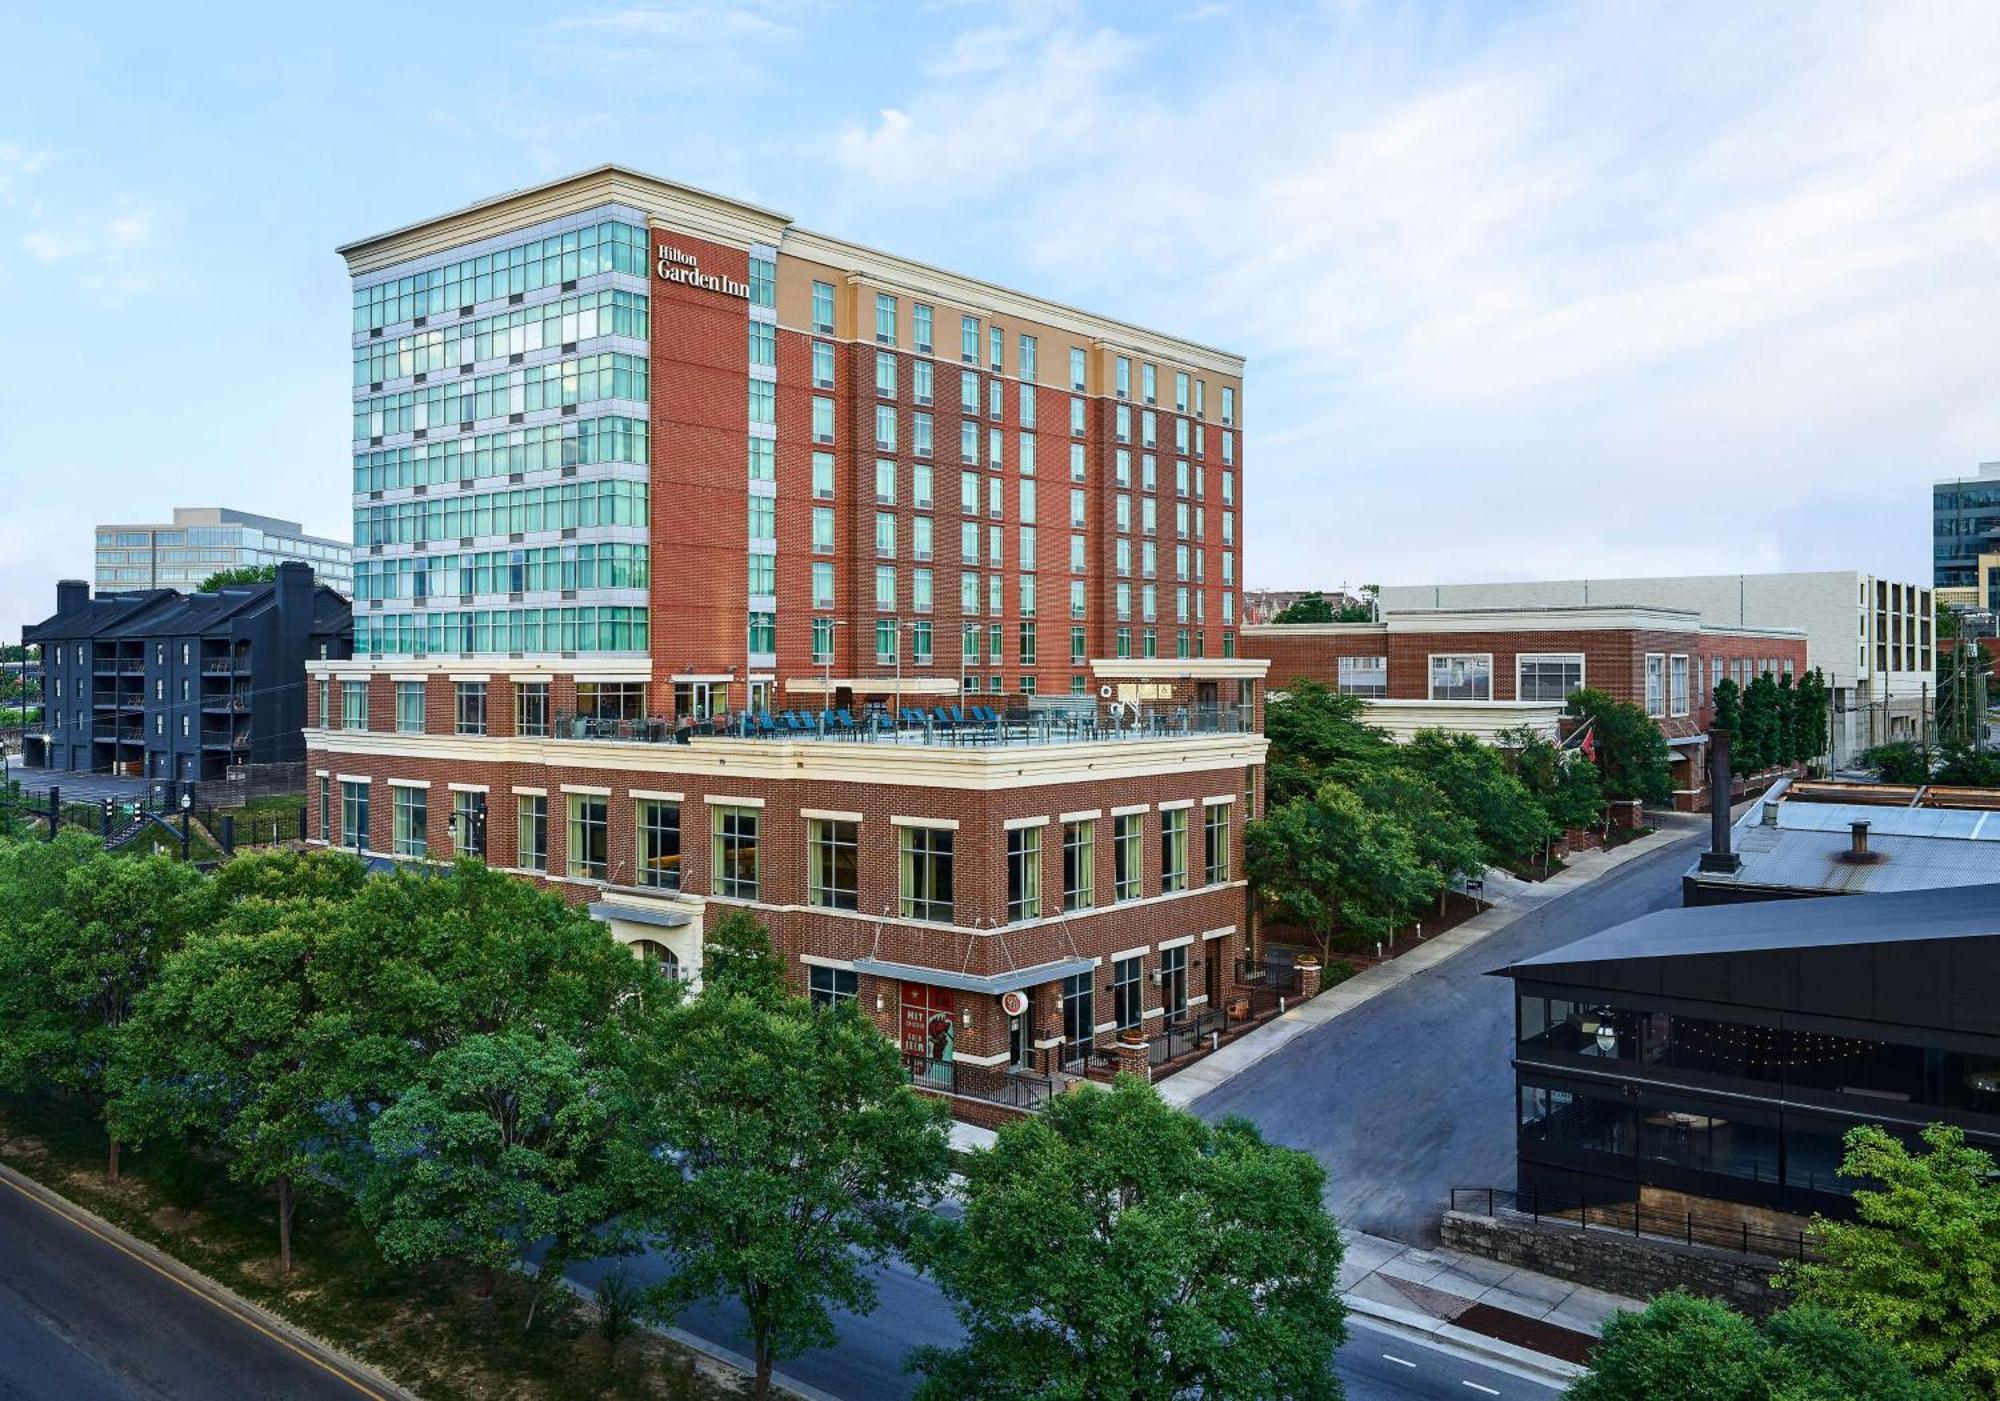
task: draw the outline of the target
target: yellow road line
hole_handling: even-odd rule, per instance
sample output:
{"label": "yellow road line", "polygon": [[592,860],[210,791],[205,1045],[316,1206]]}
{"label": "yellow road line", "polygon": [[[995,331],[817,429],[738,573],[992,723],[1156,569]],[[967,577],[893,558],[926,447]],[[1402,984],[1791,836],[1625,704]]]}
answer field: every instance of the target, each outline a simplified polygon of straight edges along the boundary
{"label": "yellow road line", "polygon": [[249,1327],[335,1377],[372,1401],[389,1401],[388,1397],[364,1385],[344,1372],[264,1326],[254,1318],[198,1289],[99,1229],[91,1223],[10,1181],[0,1178],[0,1182],[26,1199],[111,1247],[229,1317]]}

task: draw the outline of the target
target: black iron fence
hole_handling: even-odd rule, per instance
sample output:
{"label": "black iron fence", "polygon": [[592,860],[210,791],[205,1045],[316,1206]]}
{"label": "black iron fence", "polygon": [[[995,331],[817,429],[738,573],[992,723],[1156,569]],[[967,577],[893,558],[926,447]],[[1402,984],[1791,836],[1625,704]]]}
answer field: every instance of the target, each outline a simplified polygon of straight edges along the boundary
{"label": "black iron fence", "polygon": [[917,1055],[904,1055],[904,1065],[913,1085],[942,1092],[1032,1110],[1055,1093],[1055,1081],[1050,1075],[1000,1066],[974,1066],[955,1060],[937,1060]]}
{"label": "black iron fence", "polygon": [[1586,1195],[1571,1195],[1530,1188],[1517,1192],[1498,1188],[1452,1188],[1449,1201],[1453,1211],[1491,1217],[1507,1215],[1526,1217],[1538,1225],[1567,1226],[1695,1245],[1778,1259],[1812,1260],[1819,1255],[1812,1238],[1804,1230],[1776,1231],[1753,1226],[1747,1217],[1732,1218],[1685,1209],[1677,1211],[1632,1200],[1592,1200]]}
{"label": "black iron fence", "polygon": [[1235,965],[1235,982],[1242,987],[1260,990],[1276,996],[1296,997],[1301,993],[1302,979],[1298,968],[1290,962],[1267,958],[1262,960],[1238,960]]}

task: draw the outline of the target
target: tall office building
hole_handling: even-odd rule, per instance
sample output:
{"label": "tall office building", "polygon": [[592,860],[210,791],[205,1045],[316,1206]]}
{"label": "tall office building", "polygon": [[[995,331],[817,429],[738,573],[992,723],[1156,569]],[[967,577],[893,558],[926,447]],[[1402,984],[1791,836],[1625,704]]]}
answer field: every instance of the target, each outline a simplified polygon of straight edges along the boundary
{"label": "tall office building", "polygon": [[1242,362],[1234,355],[799,228],[770,211],[609,165],[351,244],[356,659],[318,667],[316,837],[395,859],[469,848],[592,904],[622,936],[692,969],[708,902],[757,907],[806,988],[861,998],[919,1055],[987,1069],[1082,1063],[1099,1039],[1221,1005],[1247,945],[1240,829],[1259,800],[1261,661],[1237,660]]}
{"label": "tall office building", "polygon": [[1995,588],[1995,575],[2000,572],[2000,461],[1980,463],[1975,475],[1944,479],[1933,483],[1934,585],[1939,602],[1949,606],[1993,609],[2000,606],[2000,588]]}
{"label": "tall office building", "polygon": [[168,523],[99,525],[95,532],[95,580],[98,593],[170,588],[186,592],[197,590],[211,575],[226,570],[299,561],[312,566],[316,580],[344,595],[352,593],[351,546],[346,542],[307,535],[300,523],[224,508],[175,508]]}

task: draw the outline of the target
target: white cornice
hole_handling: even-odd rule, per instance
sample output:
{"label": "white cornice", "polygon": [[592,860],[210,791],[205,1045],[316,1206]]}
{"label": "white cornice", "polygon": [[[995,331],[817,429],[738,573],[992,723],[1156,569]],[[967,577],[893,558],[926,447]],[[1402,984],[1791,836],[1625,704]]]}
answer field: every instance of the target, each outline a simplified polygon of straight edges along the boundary
{"label": "white cornice", "polygon": [[1090,663],[1092,673],[1106,680],[1153,681],[1236,679],[1259,679],[1265,676],[1270,666],[1270,659],[1239,657],[1235,658],[1141,659],[1093,659]]}
{"label": "white cornice", "polygon": [[1262,734],[1196,735],[1170,738],[1021,745],[965,746],[697,737],[685,744],[415,734],[307,728],[306,745],[337,763],[353,757],[376,756],[460,764],[504,764],[552,767],[573,775],[579,770],[615,771],[651,780],[667,775],[725,780],[810,781],[991,791],[1171,774],[1237,770],[1264,763],[1268,742]]}

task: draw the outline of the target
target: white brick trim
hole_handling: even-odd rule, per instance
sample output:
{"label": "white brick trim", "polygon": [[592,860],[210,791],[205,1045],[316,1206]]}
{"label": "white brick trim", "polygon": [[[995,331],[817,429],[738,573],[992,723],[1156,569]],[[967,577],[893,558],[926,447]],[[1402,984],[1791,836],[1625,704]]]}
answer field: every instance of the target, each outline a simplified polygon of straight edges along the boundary
{"label": "white brick trim", "polygon": [[367,785],[372,783],[372,778],[368,776],[341,773],[336,775],[337,780],[342,783],[355,783]]}
{"label": "white brick trim", "polygon": [[892,826],[899,827],[939,830],[957,830],[960,824],[957,819],[920,817],[899,815],[895,815],[890,818]]}
{"label": "white brick trim", "polygon": [[684,793],[673,791],[630,789],[627,796],[633,800],[656,801],[679,803],[684,801]]}
{"label": "white brick trim", "polygon": [[810,820],[853,823],[858,824],[863,821],[863,815],[858,812],[813,808],[800,808],[799,817]]}
{"label": "white brick trim", "polygon": [[1205,931],[1200,937],[1205,941],[1228,937],[1237,932],[1237,925],[1231,924],[1213,930]]}
{"label": "white brick trim", "polygon": [[1231,794],[1206,796],[1202,800],[1203,806],[1225,806],[1234,804],[1237,795]]}
{"label": "white brick trim", "polygon": [[512,791],[514,795],[522,796],[548,797],[548,791],[545,787],[513,786]]}
{"label": "white brick trim", "polygon": [[1142,945],[1134,948],[1123,950],[1109,955],[1109,961],[1114,963],[1137,957],[1141,957],[1149,951],[1149,946]]}
{"label": "white brick trim", "polygon": [[710,794],[704,796],[703,802],[710,806],[727,806],[760,809],[766,807],[766,799],[759,798]]}
{"label": "white brick trim", "polygon": [[584,785],[562,784],[559,789],[563,794],[578,796],[602,797],[609,798],[612,793],[611,788],[598,786]]}
{"label": "white brick trim", "polygon": [[1162,953],[1173,949],[1192,945],[1195,941],[1195,935],[1188,935],[1160,941],[1155,946],[1156,950]]}
{"label": "white brick trim", "polygon": [[1101,808],[1061,813],[1059,819],[1062,823],[1067,824],[1096,820],[1102,816]]}
{"label": "white brick trim", "polygon": [[453,673],[447,678],[454,683],[486,683],[490,681],[490,675],[486,673]]}
{"label": "white brick trim", "polygon": [[845,960],[809,954],[801,954],[797,957],[803,965],[839,970],[852,971],[854,966],[853,959]]}
{"label": "white brick trim", "polygon": [[1174,799],[1161,801],[1157,805],[1158,810],[1163,812],[1177,810],[1190,810],[1194,805],[1194,799]]}
{"label": "white brick trim", "polygon": [[1140,815],[1145,813],[1149,810],[1149,806],[1143,803],[1114,806],[1109,810],[1113,818],[1132,815]]}
{"label": "white brick trim", "polygon": [[1040,828],[1049,825],[1050,819],[1045,815],[1040,816],[1024,817],[1006,819],[1003,824],[1003,829],[1007,831],[1024,830]]}
{"label": "white brick trim", "polygon": [[487,794],[490,790],[489,786],[484,784],[469,784],[453,782],[446,784],[449,790],[455,792]]}
{"label": "white brick trim", "polygon": [[432,786],[430,780],[398,778],[391,777],[385,780],[387,786],[411,789],[428,789]]}

